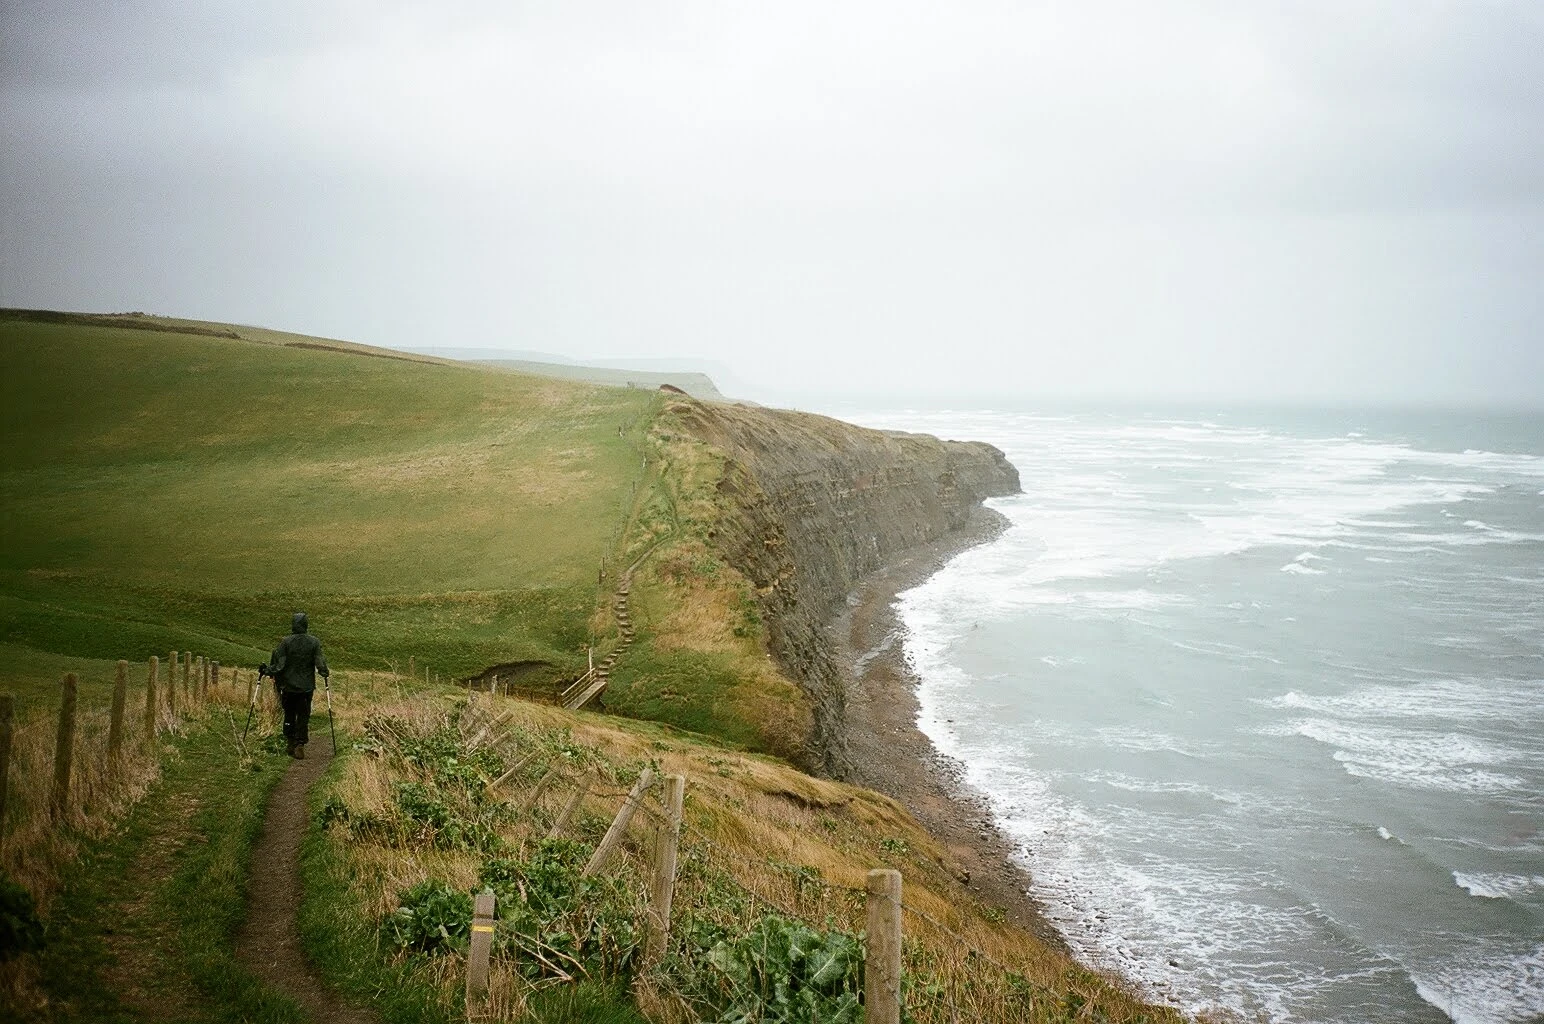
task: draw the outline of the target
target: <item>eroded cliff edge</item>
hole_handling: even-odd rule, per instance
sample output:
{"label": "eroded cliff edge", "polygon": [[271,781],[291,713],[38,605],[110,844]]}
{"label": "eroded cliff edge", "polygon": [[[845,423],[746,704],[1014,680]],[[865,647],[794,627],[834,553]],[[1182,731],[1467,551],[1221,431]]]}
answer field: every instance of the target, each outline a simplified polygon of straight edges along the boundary
{"label": "eroded cliff edge", "polygon": [[716,487],[718,511],[707,542],[750,583],[766,629],[767,648],[786,675],[797,682],[809,704],[810,724],[803,762],[827,776],[842,778],[849,774],[843,677],[823,628],[860,580],[911,550],[963,529],[985,498],[1020,492],[1019,474],[1000,450],[984,442],[943,441],[927,435],[871,430],[819,415],[755,407],[683,401],[670,403],[662,420],[707,446],[718,463]]}

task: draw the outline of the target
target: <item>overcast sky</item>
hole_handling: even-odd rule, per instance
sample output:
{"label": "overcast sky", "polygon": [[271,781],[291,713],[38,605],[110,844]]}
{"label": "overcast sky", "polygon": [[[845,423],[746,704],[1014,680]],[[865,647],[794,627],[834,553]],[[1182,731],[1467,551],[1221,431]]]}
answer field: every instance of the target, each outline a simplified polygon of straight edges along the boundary
{"label": "overcast sky", "polygon": [[762,398],[945,394],[1544,403],[1544,3],[1463,2],[807,3],[306,3],[0,2],[0,305],[156,312],[277,327],[385,345],[506,347],[590,358],[684,357],[725,363]]}

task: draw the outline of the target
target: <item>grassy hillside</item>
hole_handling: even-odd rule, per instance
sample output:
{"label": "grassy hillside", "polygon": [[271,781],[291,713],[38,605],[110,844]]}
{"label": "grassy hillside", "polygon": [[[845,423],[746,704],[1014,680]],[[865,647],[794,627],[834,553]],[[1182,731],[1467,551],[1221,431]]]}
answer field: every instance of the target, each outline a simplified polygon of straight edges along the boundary
{"label": "grassy hillside", "polygon": [[[461,975],[452,966],[464,950],[470,902],[449,897],[491,884],[499,891],[510,956],[494,960],[495,1010],[513,1015],[530,1008],[532,994],[574,976],[615,984],[632,995],[653,1021],[859,1021],[842,998],[858,980],[858,960],[819,984],[748,936],[796,934],[799,943],[834,945],[864,929],[862,888],[869,868],[894,867],[905,874],[907,1019],[919,1024],[967,1021],[1179,1023],[1179,1014],[1150,1006],[980,905],[956,879],[945,852],[896,802],[868,790],[806,776],[769,757],[733,752],[667,726],[418,688],[408,699],[394,699],[393,686],[358,685],[343,717],[348,733],[364,737],[311,797],[317,823],[308,846],[308,872],[331,886],[337,899],[310,904],[302,921],[332,983],[363,995],[389,990],[418,993],[411,1020],[458,1018]],[[658,965],[645,963],[640,947],[647,895],[655,797],[631,826],[618,865],[588,883],[577,875],[618,808],[622,795],[645,767],[687,778],[684,832],[670,943]],[[755,992],[736,984],[735,959],[745,958]],[[587,792],[566,825],[556,824],[572,797]]]}
{"label": "grassy hillside", "polygon": [[478,360],[479,364],[540,376],[568,380],[585,381],[619,387],[641,388],[652,390],[664,385],[677,388],[696,398],[721,401],[725,398],[707,374],[697,373],[616,369],[595,366],[562,364],[516,359],[490,358]]}
{"label": "grassy hillside", "polygon": [[[0,1011],[23,1002],[44,1019],[295,1020],[292,1008],[239,969],[232,944],[251,874],[247,859],[274,767],[271,709],[245,734],[246,688],[231,685],[140,727],[146,656],[191,649],[231,666],[261,661],[297,606],[309,611],[335,665],[340,756],[312,794],[300,927],[308,953],[328,982],[394,1021],[465,1019],[459,1004],[472,885],[502,885],[497,999],[536,1023],[711,1019],[854,1020],[862,886],[867,868],[889,864],[906,872],[908,1004],[916,1020],[1175,1021],[1014,926],[961,882],[957,866],[899,805],[875,793],[802,774],[769,753],[800,760],[811,714],[801,690],[772,663],[751,583],[716,556],[711,540],[727,514],[723,455],[685,429],[681,409],[650,392],[544,379],[256,329],[147,318],[0,313],[0,425],[0,690],[19,694],[22,718],[0,867],[46,899],[51,936],[41,953],[0,963]],[[641,816],[615,869],[592,881],[578,874],[627,788],[645,767],[689,777],[675,922],[664,960],[645,964],[637,942],[653,828]],[[514,662],[544,662],[553,678],[580,669],[590,642],[611,643],[610,591],[632,569],[639,641],[618,666],[608,703],[638,721],[491,697],[401,678],[410,655],[443,678]],[[59,676],[80,673],[83,713],[75,809],[58,821],[45,809]],[[130,659],[130,767],[108,765],[106,698],[118,658]],[[841,952],[835,981],[786,955],[774,964],[755,935]],[[158,974],[180,1002],[137,1009],[137,977],[163,956],[179,964]],[[767,996],[801,971],[805,1016],[776,1016]],[[320,706],[311,738],[324,743]]]}
{"label": "grassy hillside", "polygon": [[637,445],[657,399],[653,395],[414,359],[275,332],[182,324],[53,323],[0,313],[0,419],[5,439],[0,464],[0,643],[79,656],[139,657],[191,644],[228,663],[261,661],[294,607],[310,611],[335,658],[357,665],[381,665],[413,655],[441,673],[467,673],[502,661],[541,660],[571,667],[582,661],[600,567],[609,555],[642,463]]}
{"label": "grassy hillside", "polygon": [[660,468],[645,491],[626,539],[625,560],[636,565],[631,605],[640,629],[639,641],[619,666],[605,695],[606,708],[634,717],[663,722],[738,745],[776,754],[802,766],[820,760],[807,746],[812,726],[808,697],[769,658],[765,628],[755,604],[753,585],[717,554],[709,538],[733,512],[720,486],[726,469],[723,455],[687,433],[679,418],[680,403],[667,402],[645,442],[651,463]]}

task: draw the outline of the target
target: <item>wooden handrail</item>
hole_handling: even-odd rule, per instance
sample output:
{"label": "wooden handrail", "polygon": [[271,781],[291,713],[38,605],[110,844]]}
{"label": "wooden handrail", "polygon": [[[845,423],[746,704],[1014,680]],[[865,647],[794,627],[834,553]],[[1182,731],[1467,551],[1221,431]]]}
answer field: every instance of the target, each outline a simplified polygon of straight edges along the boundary
{"label": "wooden handrail", "polygon": [[578,692],[594,678],[595,670],[593,667],[572,684],[559,694],[559,703],[566,703],[574,694]]}

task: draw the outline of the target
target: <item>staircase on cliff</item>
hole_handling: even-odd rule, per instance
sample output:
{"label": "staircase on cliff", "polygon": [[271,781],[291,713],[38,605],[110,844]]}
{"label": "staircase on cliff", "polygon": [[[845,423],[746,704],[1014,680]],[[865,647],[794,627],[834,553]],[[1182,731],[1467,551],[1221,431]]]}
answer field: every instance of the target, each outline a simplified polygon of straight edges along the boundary
{"label": "staircase on cliff", "polygon": [[634,641],[635,631],[630,618],[629,601],[631,574],[630,569],[620,581],[613,599],[613,611],[619,630],[619,641],[616,647],[599,663],[560,695],[562,706],[569,710],[579,709],[602,692],[609,685],[609,673]]}

